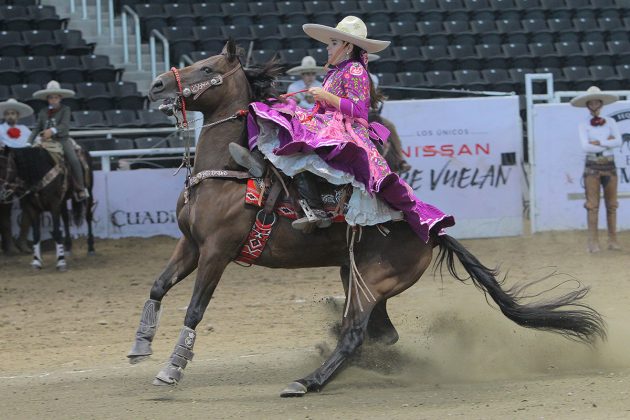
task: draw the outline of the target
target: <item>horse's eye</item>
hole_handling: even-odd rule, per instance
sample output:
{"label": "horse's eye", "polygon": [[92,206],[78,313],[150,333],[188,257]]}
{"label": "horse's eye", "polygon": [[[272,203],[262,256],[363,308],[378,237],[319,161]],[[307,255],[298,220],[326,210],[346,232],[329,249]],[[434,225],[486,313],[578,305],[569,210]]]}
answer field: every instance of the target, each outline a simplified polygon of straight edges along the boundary
{"label": "horse's eye", "polygon": [[204,72],[207,74],[213,73],[212,72],[212,71],[209,67],[205,67],[201,70]]}

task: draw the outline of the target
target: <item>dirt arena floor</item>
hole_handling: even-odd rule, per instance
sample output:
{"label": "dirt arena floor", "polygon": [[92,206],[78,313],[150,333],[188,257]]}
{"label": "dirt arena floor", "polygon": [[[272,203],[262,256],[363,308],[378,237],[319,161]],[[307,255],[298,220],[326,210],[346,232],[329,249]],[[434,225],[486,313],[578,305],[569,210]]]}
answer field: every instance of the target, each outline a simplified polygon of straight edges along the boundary
{"label": "dirt arena floor", "polygon": [[[172,419],[176,418],[329,419],[513,419],[630,419],[630,231],[619,236],[626,251],[585,254],[585,232],[562,232],[512,238],[462,241],[484,263],[509,271],[508,284],[537,279],[556,271],[560,274],[548,284],[574,279],[593,287],[587,301],[604,314],[609,325],[609,340],[590,348],[548,333],[527,330],[510,323],[499,311],[487,305],[483,295],[471,285],[462,284],[447,276],[426,275],[418,284],[390,302],[390,313],[402,339],[390,348],[366,342],[359,357],[321,392],[294,399],[280,399],[278,393],[287,383],[315,369],[335,342],[330,330],[342,312],[325,298],[342,292],[336,269],[287,270],[229,267],[198,330],[194,361],[188,367],[183,381],[175,388],[151,386],[152,379],[170,354],[181,327],[193,284],[192,277],[180,284],[164,300],[160,328],[154,343],[154,357],[139,365],[129,366],[126,357],[153,279],[166,261],[175,242],[172,238],[136,239],[97,241],[97,256],[86,257],[84,240],[77,242],[66,273],[55,273],[51,251],[44,256],[47,266],[38,274],[29,268],[29,256],[0,258],[0,417],[4,419]],[[569,281],[556,290],[566,291],[576,284]]]}

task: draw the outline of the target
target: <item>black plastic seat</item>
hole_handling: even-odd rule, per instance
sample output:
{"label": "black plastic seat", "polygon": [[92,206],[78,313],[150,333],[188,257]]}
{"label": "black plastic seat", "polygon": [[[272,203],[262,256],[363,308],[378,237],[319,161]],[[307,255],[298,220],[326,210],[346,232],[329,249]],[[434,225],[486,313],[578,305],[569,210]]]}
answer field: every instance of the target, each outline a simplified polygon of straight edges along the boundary
{"label": "black plastic seat", "polygon": [[113,109],[115,107],[115,103],[114,99],[108,91],[106,86],[104,83],[96,82],[84,82],[75,84],[77,97],[82,98],[84,107],[89,110],[97,110],[104,111]]}
{"label": "black plastic seat", "polygon": [[[387,72],[384,70],[392,70],[395,68],[399,71],[419,72],[427,70],[429,63],[422,56],[417,46],[401,46],[399,47],[394,47],[393,51],[394,56],[398,59],[396,63],[393,56],[386,57],[384,52],[383,64],[380,64],[378,60],[375,64],[379,64],[377,67],[378,71],[383,72]],[[388,71],[393,73],[395,71]]]}
{"label": "black plastic seat", "polygon": [[514,33],[523,33],[524,31],[521,20],[516,19],[500,19],[496,21],[496,25],[500,33],[507,33],[505,34]]}
{"label": "black plastic seat", "polygon": [[589,71],[591,75],[594,82],[603,90],[611,90],[624,89],[620,82],[623,80],[616,72],[614,67],[610,66],[590,66]]}
{"label": "black plastic seat", "polygon": [[568,19],[555,18],[547,20],[547,25],[550,30],[554,32],[574,31],[574,25],[572,21]]}
{"label": "black plastic seat", "polygon": [[112,138],[113,141],[111,145],[111,149],[114,150],[130,150],[135,148],[135,145],[133,139],[127,138]]}
{"label": "black plastic seat", "polygon": [[491,89],[499,91],[515,91],[516,89],[515,82],[511,78],[509,73],[504,69],[486,69],[481,72],[484,80]]}
{"label": "black plastic seat", "polygon": [[62,19],[57,14],[54,6],[44,5],[32,5],[27,8],[32,21],[32,25],[41,30],[48,30],[65,29],[69,19]]}
{"label": "black plastic seat", "polygon": [[87,55],[81,56],[81,60],[90,80],[96,82],[105,82],[103,83],[113,82],[117,80],[121,77],[123,70],[115,68],[110,64],[108,56],[90,54],[92,55]]}
{"label": "black plastic seat", "polygon": [[76,128],[82,128],[103,127],[107,124],[102,112],[98,111],[82,110],[84,111],[76,111],[72,112],[71,117],[71,127]]}
{"label": "black plastic seat", "polygon": [[251,29],[253,36],[255,40],[255,44],[258,49],[276,49],[274,50],[282,49],[283,45],[283,40],[282,36],[279,31],[278,25],[254,25]]}
{"label": "black plastic seat", "polygon": [[81,82],[85,80],[85,74],[83,65],[79,56],[70,56],[63,55],[57,56],[50,57],[50,61],[56,73],[56,81],[72,83]]}
{"label": "black plastic seat", "polygon": [[468,21],[463,21],[460,20],[456,21],[447,21],[443,22],[444,27],[446,31],[446,33],[451,34],[461,34],[472,33],[470,26]]}
{"label": "black plastic seat", "polygon": [[442,23],[442,21],[422,21],[417,23],[417,28],[420,34],[425,35],[431,35],[444,34],[446,33]]}
{"label": "black plastic seat", "polygon": [[401,72],[396,75],[399,82],[403,87],[422,87],[426,85],[426,82],[424,78],[422,73],[418,72]]}
{"label": "black plastic seat", "polygon": [[121,81],[116,82],[111,82],[107,84],[108,90],[115,102],[115,107],[118,109],[124,109],[139,110],[144,109],[147,103],[147,97],[138,92],[136,82]]}
{"label": "black plastic seat", "polygon": [[279,12],[284,16],[287,21],[290,16],[300,15],[305,16],[305,11],[303,2],[299,1],[292,1],[284,1],[276,2],[276,6]]}
{"label": "black plastic seat", "polygon": [[400,45],[405,45],[416,46],[420,44],[422,39],[422,35],[418,31],[417,26],[415,22],[394,22],[389,25],[391,33],[395,36],[398,41],[397,44]]}
{"label": "black plastic seat", "polygon": [[584,90],[588,89],[593,82],[590,74],[587,67],[567,67],[563,69],[563,73],[566,79],[575,90]]}
{"label": "black plastic seat", "polygon": [[[271,60],[272,58],[277,57],[277,50],[254,50],[252,54],[252,60],[254,64],[260,65],[265,63]],[[327,55],[325,55],[323,60],[314,57],[319,64],[327,60]],[[310,49],[309,51],[309,55],[313,56]],[[327,53],[324,51],[325,54]]]}
{"label": "black plastic seat", "polygon": [[[432,70],[453,71],[454,67],[455,61],[450,54],[446,45],[428,45],[420,48],[424,60],[430,63]],[[401,58],[408,55],[404,52],[398,52],[398,48],[395,48],[396,54]],[[412,49],[416,47],[408,47]]]}
{"label": "black plastic seat", "polygon": [[26,31],[22,32],[22,36],[29,48],[30,55],[37,56],[47,56],[56,55],[60,50],[60,45],[54,38],[51,31],[45,30],[35,30],[31,31]]}
{"label": "black plastic seat", "polygon": [[170,58],[172,62],[178,62],[181,56],[195,50],[197,48],[196,39],[191,26],[185,27],[165,27],[161,29],[162,34],[166,37],[169,42],[170,50]]}
{"label": "black plastic seat", "polygon": [[136,115],[135,111],[131,110],[107,110],[103,112],[105,117],[107,124],[112,127],[131,128],[135,128],[142,126]]}
{"label": "black plastic seat", "polygon": [[616,66],[617,75],[618,74],[622,79],[626,80],[630,80],[630,64],[623,64]]}
{"label": "black plastic seat", "polygon": [[22,80],[21,73],[18,68],[17,60],[13,57],[7,56],[0,56],[0,84],[5,85],[12,85],[21,83]]}
{"label": "black plastic seat", "polygon": [[378,76],[379,82],[379,86],[395,86],[397,82],[396,75],[395,73],[376,73],[377,78]]}
{"label": "black plastic seat", "polygon": [[472,32],[478,34],[497,33],[498,29],[495,20],[475,20],[470,23]]}
{"label": "black plastic seat", "polygon": [[26,31],[34,29],[34,25],[26,7],[22,5],[9,5],[7,6],[0,7],[0,21],[3,21],[4,29],[8,31]]}
{"label": "black plastic seat", "polygon": [[465,10],[465,6],[461,0],[442,0],[439,4],[441,9],[445,11],[458,11]]}
{"label": "black plastic seat", "polygon": [[10,56],[17,57],[21,56],[26,55],[26,44],[21,36],[21,32],[15,31],[6,31],[2,30],[4,31],[0,31],[0,56]]}
{"label": "black plastic seat", "polygon": [[541,7],[540,0],[515,0],[515,3],[516,7],[522,10],[526,10],[539,8]]}
{"label": "black plastic seat", "polygon": [[459,85],[463,88],[470,90],[483,90],[484,86],[484,81],[481,76],[481,73],[477,70],[471,70],[466,69],[462,70],[456,70],[453,72],[455,79]]}
{"label": "black plastic seat", "polygon": [[427,80],[428,87],[439,88],[449,88],[455,86],[456,82],[451,71],[437,71],[429,71],[423,74]]}
{"label": "black plastic seat", "polygon": [[492,8],[491,4],[490,4],[489,0],[464,0],[464,5],[466,9],[471,11],[478,10],[487,10]]}
{"label": "black plastic seat", "polygon": [[587,32],[592,31],[598,29],[598,25],[597,21],[593,19],[582,18],[573,19],[573,28],[579,32]]}
{"label": "black plastic seat", "polygon": [[159,4],[152,4],[146,3],[136,5],[135,8],[136,13],[140,16],[141,30],[143,39],[148,39],[152,30],[155,29],[160,29],[169,25],[168,19],[168,15],[164,12],[163,5]]}
{"label": "black plastic seat", "polygon": [[45,84],[54,79],[54,73],[48,60],[47,57],[37,56],[26,56],[17,58],[20,70],[24,73],[24,81],[27,83]]}
{"label": "black plastic seat", "polygon": [[61,47],[64,55],[87,55],[92,54],[95,47],[95,43],[88,43],[83,39],[81,31],[76,30],[71,30],[66,29],[60,30],[53,31],[54,38]]}
{"label": "black plastic seat", "polygon": [[162,127],[174,127],[174,120],[166,116],[165,114],[158,110],[152,109],[143,110],[137,111],[139,124],[143,127],[155,128]]}
{"label": "black plastic seat", "polygon": [[279,51],[279,56],[281,61],[285,64],[291,67],[296,66],[300,64],[303,57],[307,55],[306,50],[304,49],[285,49]]}
{"label": "black plastic seat", "polygon": [[168,3],[163,5],[164,11],[168,18],[168,22],[170,26],[183,27],[190,27],[195,26],[197,17],[194,13],[190,4],[184,3]]}
{"label": "black plastic seat", "polygon": [[231,38],[239,42],[247,42],[252,41],[253,37],[249,26],[241,26],[229,25],[227,26],[223,26],[221,29],[225,38]]}
{"label": "black plastic seat", "polygon": [[354,0],[341,0],[332,2],[332,8],[338,13],[345,15],[352,15],[354,12],[359,11],[358,1]]}
{"label": "black plastic seat", "polygon": [[221,4],[220,2],[191,2],[191,8],[194,15],[198,17],[211,16],[218,16],[220,17],[222,13]]}
{"label": "black plastic seat", "polygon": [[[221,28],[217,26],[197,26],[192,28],[193,36],[197,41],[196,42],[195,50],[213,52],[217,54],[221,51],[225,43],[225,40],[221,31]],[[192,54],[192,50],[189,54]]]}

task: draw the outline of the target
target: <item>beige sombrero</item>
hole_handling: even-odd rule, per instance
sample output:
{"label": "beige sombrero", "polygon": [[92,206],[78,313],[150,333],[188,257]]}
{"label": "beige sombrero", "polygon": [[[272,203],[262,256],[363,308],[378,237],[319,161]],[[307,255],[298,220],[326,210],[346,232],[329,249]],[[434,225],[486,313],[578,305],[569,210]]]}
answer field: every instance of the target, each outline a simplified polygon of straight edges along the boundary
{"label": "beige sombrero", "polygon": [[618,96],[612,94],[604,93],[596,86],[591,86],[585,93],[578,96],[574,98],[570,101],[571,105],[578,107],[586,107],[587,102],[593,100],[601,100],[605,106],[606,105],[613,103],[619,100]]}
{"label": "beige sombrero", "polygon": [[6,110],[14,110],[19,113],[20,118],[22,118],[33,114],[34,110],[28,105],[20,102],[12,98],[11,98],[6,101],[0,103],[0,116],[2,116]]}
{"label": "beige sombrero", "polygon": [[314,58],[310,56],[305,56],[302,60],[300,66],[293,67],[287,71],[287,74],[292,75],[299,75],[305,73],[309,73],[324,74],[325,70],[322,66],[317,66]]}
{"label": "beige sombrero", "polygon": [[353,16],[348,16],[339,22],[335,28],[318,24],[304,24],[303,29],[306,34],[312,38],[324,43],[329,43],[331,39],[335,39],[348,42],[361,48],[368,53],[375,53],[383,50],[390,45],[389,41],[374,40],[367,38],[367,28],[364,22],[360,18]]}
{"label": "beige sombrero", "polygon": [[41,99],[45,100],[50,95],[58,95],[63,98],[68,97],[72,97],[76,94],[73,90],[61,88],[59,82],[52,80],[47,84],[46,89],[39,90],[33,93],[33,97],[36,99]]}

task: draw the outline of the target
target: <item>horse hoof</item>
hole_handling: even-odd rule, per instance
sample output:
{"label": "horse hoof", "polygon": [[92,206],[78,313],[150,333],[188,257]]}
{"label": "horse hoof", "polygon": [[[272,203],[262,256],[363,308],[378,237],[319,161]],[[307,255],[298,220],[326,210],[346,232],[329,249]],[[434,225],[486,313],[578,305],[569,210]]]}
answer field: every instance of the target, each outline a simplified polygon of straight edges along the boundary
{"label": "horse hoof", "polygon": [[153,380],[152,384],[155,386],[174,386],[178,383],[177,382],[171,378],[166,378],[162,379],[162,378],[157,377]]}
{"label": "horse hoof", "polygon": [[127,356],[130,364],[137,364],[150,358],[150,356],[148,355],[142,355],[140,356]]}
{"label": "horse hoof", "polygon": [[32,269],[34,269],[36,271],[40,271],[42,269],[42,265],[41,262],[37,261],[33,261],[31,264]]}
{"label": "horse hoof", "polygon": [[95,256],[96,254],[95,250],[91,250],[89,251],[88,251],[87,255],[90,256]]}
{"label": "horse hoof", "polygon": [[306,386],[299,382],[291,382],[280,394],[281,398],[294,397],[300,397],[304,396],[307,392]]}
{"label": "horse hoof", "polygon": [[67,271],[67,267],[64,263],[63,265],[57,265],[57,271],[61,272],[65,272]]}

